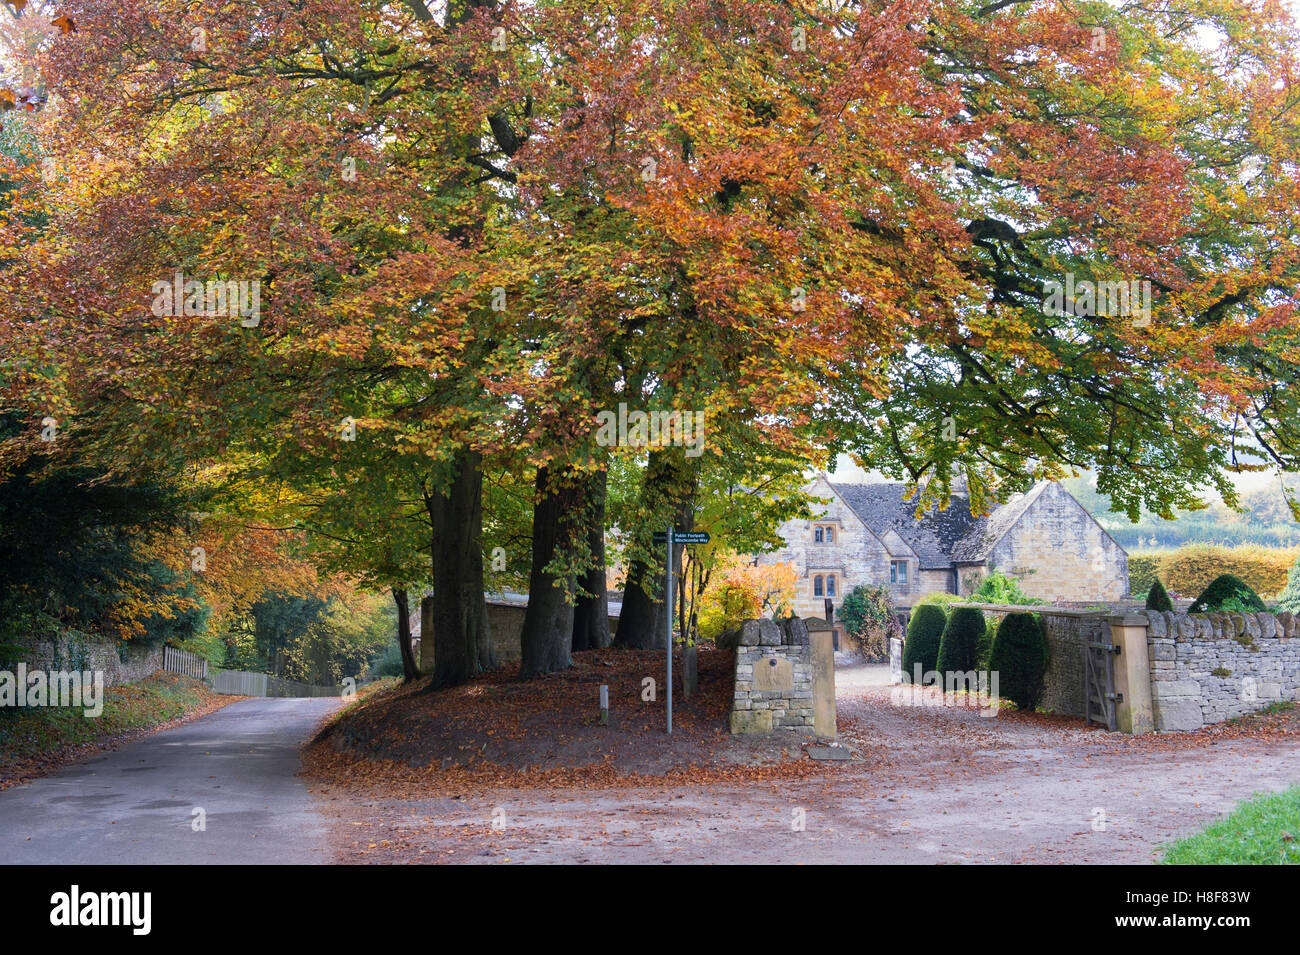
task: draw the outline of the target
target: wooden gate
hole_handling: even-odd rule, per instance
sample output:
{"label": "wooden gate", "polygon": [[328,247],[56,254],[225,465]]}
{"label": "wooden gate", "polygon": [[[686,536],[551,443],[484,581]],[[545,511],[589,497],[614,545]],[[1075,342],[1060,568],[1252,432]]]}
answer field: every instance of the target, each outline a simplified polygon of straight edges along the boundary
{"label": "wooden gate", "polygon": [[1115,691],[1114,660],[1119,648],[1110,643],[1108,632],[1103,642],[1090,639],[1085,648],[1085,692],[1086,720],[1103,723],[1111,732],[1118,729],[1116,706],[1120,699]]}

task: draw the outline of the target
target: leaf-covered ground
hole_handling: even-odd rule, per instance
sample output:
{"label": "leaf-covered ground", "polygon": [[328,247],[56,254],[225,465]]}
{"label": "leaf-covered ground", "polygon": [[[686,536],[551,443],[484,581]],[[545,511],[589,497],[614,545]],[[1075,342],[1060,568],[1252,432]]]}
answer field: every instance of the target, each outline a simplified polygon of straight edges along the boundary
{"label": "leaf-covered ground", "polygon": [[188,677],[159,671],[140,681],[106,688],[103,713],[90,719],[78,708],[55,707],[35,708],[0,708],[0,790],[46,774],[66,764],[138,737],[215,711],[243,697],[215,695],[203,682]]}
{"label": "leaf-covered ground", "polygon": [[[1227,814],[1250,794],[1300,783],[1300,717],[1294,709],[1255,716],[1198,733],[1128,738],[1073,719],[1006,709],[987,719],[975,707],[911,705],[888,687],[855,681],[855,673],[837,670],[840,741],[854,756],[848,763],[816,763],[727,738],[724,718],[730,660],[710,659],[711,690],[694,703],[699,708],[670,745],[662,741],[662,705],[623,713],[622,727],[587,726],[597,672],[611,685],[611,697],[623,709],[638,701],[639,674],[662,672],[657,653],[624,669],[614,651],[581,656],[573,671],[533,684],[511,684],[506,673],[449,693],[403,703],[404,696],[378,697],[317,740],[307,754],[314,794],[331,818],[340,859],[362,862],[726,862],[1149,863],[1166,844]],[[364,759],[336,748],[333,741],[346,725],[357,740],[384,739],[382,718],[398,718],[407,734],[413,727],[454,729],[454,739],[483,746],[464,764],[412,766]],[[396,745],[396,734],[384,751],[449,755],[449,741],[419,737]],[[356,736],[359,713],[388,699],[390,708],[366,714],[373,724]],[[457,713],[452,699],[481,708]],[[666,766],[661,755],[671,746],[673,762]]]}
{"label": "leaf-covered ground", "polygon": [[[509,664],[466,685],[426,694],[423,683],[381,691],[332,718],[305,752],[305,762],[314,777],[415,793],[489,787],[615,786],[645,784],[677,778],[731,780],[794,777],[827,771],[801,755],[807,737],[732,737],[728,731],[732,684],[733,653],[702,648],[699,655],[699,692],[683,700],[679,683],[674,695],[674,735],[665,733],[664,655],[657,651],[608,650],[577,653],[568,670],[527,682],[517,681],[518,664]],[[599,723],[599,686],[609,685],[609,725]],[[646,677],[656,680],[654,700],[643,699]]]}

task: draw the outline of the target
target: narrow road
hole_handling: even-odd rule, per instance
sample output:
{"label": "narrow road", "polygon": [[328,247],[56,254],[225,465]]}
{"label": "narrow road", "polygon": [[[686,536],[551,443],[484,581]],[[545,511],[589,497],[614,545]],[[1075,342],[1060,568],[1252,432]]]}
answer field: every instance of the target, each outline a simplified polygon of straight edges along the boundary
{"label": "narrow road", "polygon": [[0,857],[6,864],[303,864],[331,862],[325,826],[303,781],[299,777],[298,748],[319,721],[340,703],[334,698],[309,699],[259,699],[236,702],[194,722],[141,739],[0,794]]}

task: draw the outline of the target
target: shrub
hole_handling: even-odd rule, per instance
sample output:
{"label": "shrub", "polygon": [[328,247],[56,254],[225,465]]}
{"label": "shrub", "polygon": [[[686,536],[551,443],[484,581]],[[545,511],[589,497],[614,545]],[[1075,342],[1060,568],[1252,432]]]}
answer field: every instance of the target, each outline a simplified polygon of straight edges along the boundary
{"label": "shrub", "polygon": [[1278,597],[1278,609],[1295,613],[1300,613],[1300,558],[1299,556],[1289,571],[1287,584]]}
{"label": "shrub", "polygon": [[1147,593],[1158,580],[1158,569],[1159,561],[1166,555],[1161,552],[1129,553],[1128,562],[1129,590],[1131,594]]}
{"label": "shrub", "polygon": [[987,630],[983,614],[980,610],[968,607],[954,607],[942,633],[935,669],[942,673],[971,671],[975,669],[980,643]]}
{"label": "shrub", "polygon": [[1169,612],[1173,611],[1173,605],[1166,590],[1159,580],[1155,580],[1152,584],[1145,603],[1146,609],[1156,611]]}
{"label": "shrub", "polygon": [[1225,610],[1257,612],[1266,611],[1266,607],[1257,594],[1242,580],[1231,574],[1224,574],[1212,581],[1189,608],[1190,613]]}
{"label": "shrub", "polygon": [[386,644],[381,651],[370,660],[366,675],[370,679],[377,679],[385,677],[403,677],[404,671],[400,648],[394,640]]}
{"label": "shrub", "polygon": [[793,606],[797,576],[793,566],[787,563],[755,567],[740,555],[728,553],[718,557],[712,576],[714,583],[701,594],[697,628],[700,638],[716,641],[723,633],[738,629],[744,620],[769,616],[784,617]]}
{"label": "shrub", "polygon": [[844,625],[849,640],[867,662],[874,662],[888,659],[888,640],[901,634],[889,587],[873,587],[858,585],[846,596],[839,611],[839,619]]}
{"label": "shrub", "polygon": [[1037,605],[1046,603],[1046,601],[1028,596],[1021,589],[1019,580],[994,571],[983,581],[978,589],[972,594],[970,599],[975,602],[1009,605]]}
{"label": "shrub", "polygon": [[946,623],[946,615],[941,607],[933,604],[922,604],[914,608],[909,621],[903,655],[904,682],[911,682],[917,665],[921,667],[922,676],[929,671],[936,670],[941,639]]}
{"label": "shrub", "polygon": [[998,692],[1000,696],[1012,700],[1021,710],[1033,710],[1041,698],[1048,657],[1048,647],[1041,620],[1035,615],[1024,613],[1011,613],[1006,616],[998,627],[990,655],[990,669],[998,674]]}
{"label": "shrub", "polygon": [[1228,574],[1237,577],[1258,594],[1271,597],[1278,594],[1286,586],[1289,569],[1300,553],[1293,549],[1280,549],[1257,546],[1225,547],[1192,545],[1165,554],[1159,561],[1158,577],[1170,592],[1185,595],[1197,593],[1206,588],[1215,578]]}
{"label": "shrub", "polygon": [[921,596],[913,606],[919,606],[923,604],[932,604],[942,607],[946,607],[952,603],[963,602],[968,602],[970,598],[956,594],[940,591],[934,591]]}

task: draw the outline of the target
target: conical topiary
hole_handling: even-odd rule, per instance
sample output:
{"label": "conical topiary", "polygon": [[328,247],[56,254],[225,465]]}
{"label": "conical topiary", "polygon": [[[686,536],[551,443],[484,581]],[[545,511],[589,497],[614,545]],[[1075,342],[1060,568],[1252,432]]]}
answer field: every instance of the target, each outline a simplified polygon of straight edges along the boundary
{"label": "conical topiary", "polygon": [[1268,610],[1264,603],[1248,584],[1232,574],[1224,574],[1214,579],[1189,608],[1189,613],[1199,613],[1226,609],[1250,612],[1262,612]]}
{"label": "conical topiary", "polygon": [[1163,612],[1172,612],[1174,608],[1171,600],[1161,581],[1155,580],[1146,598],[1145,609]]}
{"label": "conical topiary", "polygon": [[967,672],[975,670],[980,641],[987,628],[982,611],[968,607],[955,607],[952,611],[943,630],[935,669],[942,674]]}
{"label": "conical topiary", "polygon": [[1048,659],[1048,647],[1041,621],[1033,614],[1013,613],[1007,615],[998,627],[990,655],[990,670],[998,676],[997,692],[999,696],[1011,700],[1022,710],[1033,710],[1041,698]]}
{"label": "conical topiary", "polygon": [[904,682],[913,682],[916,665],[920,665],[921,675],[936,670],[941,637],[946,624],[946,615],[940,606],[933,604],[922,604],[913,609],[908,625],[904,646],[903,660]]}

